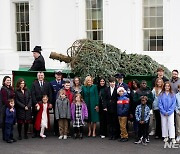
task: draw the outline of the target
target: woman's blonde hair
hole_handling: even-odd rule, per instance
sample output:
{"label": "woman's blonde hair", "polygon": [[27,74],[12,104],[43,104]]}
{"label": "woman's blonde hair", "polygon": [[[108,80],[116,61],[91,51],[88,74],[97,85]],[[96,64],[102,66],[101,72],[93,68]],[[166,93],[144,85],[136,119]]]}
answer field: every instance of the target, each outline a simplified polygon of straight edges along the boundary
{"label": "woman's blonde hair", "polygon": [[155,82],[155,88],[154,86],[157,97],[160,93],[159,94],[159,89],[157,88],[159,88],[157,83],[159,82],[157,81],[161,81],[161,85],[162,84],[160,88],[161,88],[162,91],[164,85],[164,81],[160,78],[157,78]]}
{"label": "woman's blonde hair", "polygon": [[93,78],[91,76],[87,76],[84,81],[84,85],[87,86],[88,86],[88,80],[91,80],[93,85]]}

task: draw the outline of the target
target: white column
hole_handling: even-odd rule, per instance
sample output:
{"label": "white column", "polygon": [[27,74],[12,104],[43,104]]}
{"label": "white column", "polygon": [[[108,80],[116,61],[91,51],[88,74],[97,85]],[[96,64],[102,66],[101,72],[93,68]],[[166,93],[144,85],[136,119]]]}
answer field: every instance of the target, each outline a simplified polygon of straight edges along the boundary
{"label": "white column", "polygon": [[0,70],[2,71],[15,70],[19,68],[19,57],[17,52],[14,52],[12,45],[12,29],[11,25],[16,23],[12,23],[11,16],[11,1],[9,0],[1,0],[0,3],[0,22],[1,20],[0,29]]}
{"label": "white column", "polygon": [[42,54],[44,57],[45,61],[46,69],[50,69],[63,67],[65,67],[61,65],[64,64],[59,62],[60,61],[50,59],[49,56],[52,51],[55,51],[55,43],[53,43],[58,41],[52,36],[55,34],[56,30],[54,29],[56,22],[56,18],[59,17],[55,14],[58,13],[54,8],[53,6],[56,5],[56,2],[51,0],[40,0],[39,5],[40,10],[40,14],[39,18],[40,22],[39,29],[40,27],[40,44],[42,47]]}
{"label": "white column", "polygon": [[105,0],[104,2],[103,0],[103,42],[108,44],[109,42],[110,44],[109,36],[108,38],[109,34],[109,21],[110,23],[109,14],[109,0]]}

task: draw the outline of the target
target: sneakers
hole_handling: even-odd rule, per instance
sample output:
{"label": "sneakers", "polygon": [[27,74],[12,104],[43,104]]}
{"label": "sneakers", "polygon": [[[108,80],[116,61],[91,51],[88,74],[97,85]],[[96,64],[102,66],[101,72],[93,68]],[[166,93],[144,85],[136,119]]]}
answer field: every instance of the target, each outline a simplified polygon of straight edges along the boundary
{"label": "sneakers", "polygon": [[58,139],[63,139],[63,138],[62,134],[61,137],[60,135]]}
{"label": "sneakers", "polygon": [[168,137],[165,137],[163,141],[166,142],[168,142],[169,138],[168,140]]}
{"label": "sneakers", "polygon": [[8,140],[5,142],[9,143],[13,143],[13,140]]}
{"label": "sneakers", "polygon": [[40,134],[41,139],[42,138],[46,138],[46,135],[42,134]]}
{"label": "sneakers", "polygon": [[155,131],[152,131],[148,134],[151,136],[155,135]]}
{"label": "sneakers", "polygon": [[67,139],[67,135],[64,135],[63,139],[66,140]]}
{"label": "sneakers", "polygon": [[128,140],[128,138],[123,138],[119,141],[123,142],[127,142]]}
{"label": "sneakers", "polygon": [[146,140],[146,143],[149,143],[150,142],[149,135]]}
{"label": "sneakers", "polygon": [[177,135],[176,142],[180,142],[180,136],[178,136]]}
{"label": "sneakers", "polygon": [[170,141],[174,144],[176,143],[176,140],[174,138]]}
{"label": "sneakers", "polygon": [[134,143],[137,144],[139,144],[143,141],[141,139],[137,139]]}
{"label": "sneakers", "polygon": [[77,134],[75,133],[74,132],[73,138],[76,139],[77,138]]}
{"label": "sneakers", "polygon": [[83,134],[81,132],[79,136],[81,140],[82,138],[83,140]]}
{"label": "sneakers", "polygon": [[145,139],[142,139],[142,145],[146,146],[147,145],[146,141],[147,143],[147,139],[143,138]]}
{"label": "sneakers", "polygon": [[106,137],[104,135],[100,135],[101,139],[104,139]]}

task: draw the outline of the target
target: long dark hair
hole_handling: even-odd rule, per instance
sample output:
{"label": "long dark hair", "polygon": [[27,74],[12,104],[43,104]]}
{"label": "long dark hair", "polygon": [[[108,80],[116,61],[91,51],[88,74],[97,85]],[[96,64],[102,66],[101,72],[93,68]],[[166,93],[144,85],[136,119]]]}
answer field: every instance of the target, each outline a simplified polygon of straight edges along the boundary
{"label": "long dark hair", "polygon": [[11,77],[10,76],[6,76],[3,78],[2,85],[5,86],[6,86],[5,83],[6,79],[10,78],[11,80]]}
{"label": "long dark hair", "polygon": [[135,90],[133,86],[133,82],[135,82],[137,85],[138,90],[140,88],[140,84],[138,80],[137,79],[133,79],[128,85],[131,90]]}
{"label": "long dark hair", "polygon": [[20,90],[20,88],[21,90],[20,85],[23,80],[25,84],[24,83],[24,87],[23,90],[27,90],[27,87],[24,79],[23,78],[19,78],[16,85],[16,90]]}
{"label": "long dark hair", "polygon": [[171,88],[171,83],[168,81],[166,81],[163,86],[161,93],[161,94],[164,93],[165,93],[165,87],[167,83],[170,87],[169,93],[170,92],[172,94],[173,94],[172,87]]}
{"label": "long dark hair", "polygon": [[73,81],[73,85],[76,86],[75,83],[75,79],[78,79],[79,81],[79,86],[81,86],[81,84],[80,77],[76,77],[78,76],[74,77]]}
{"label": "long dark hair", "polygon": [[[106,87],[106,81],[104,77],[100,77],[98,81],[98,91],[101,91],[99,90]],[[104,86],[101,86],[100,83],[101,80],[104,80],[105,82]]]}

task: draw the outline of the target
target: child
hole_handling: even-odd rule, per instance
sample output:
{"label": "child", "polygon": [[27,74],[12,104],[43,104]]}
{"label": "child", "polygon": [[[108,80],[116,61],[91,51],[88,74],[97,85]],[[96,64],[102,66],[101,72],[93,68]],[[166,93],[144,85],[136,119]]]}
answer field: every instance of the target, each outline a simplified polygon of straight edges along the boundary
{"label": "child", "polygon": [[6,108],[5,117],[5,139],[7,143],[9,143],[16,142],[16,141],[13,137],[13,125],[15,124],[16,118],[16,111],[14,107],[14,99],[10,99],[8,100],[9,106],[9,108]]}
{"label": "child", "polygon": [[39,110],[39,111],[36,118],[35,126],[34,126],[37,131],[41,130],[40,131],[40,137],[45,138],[46,138],[46,134],[45,136],[44,133],[45,129],[49,129],[50,125],[49,110],[50,109],[52,109],[52,105],[48,102],[48,97],[47,95],[43,95],[42,102],[39,102],[36,106],[37,110]]}
{"label": "child", "polygon": [[119,87],[117,90],[117,92],[119,95],[117,103],[117,113],[119,121],[120,128],[121,134],[120,133],[121,138],[120,140],[121,142],[125,142],[128,141],[128,135],[126,127],[128,114],[129,110],[129,98],[127,98],[127,94],[125,89],[123,88],[125,87]]}
{"label": "child", "polygon": [[119,134],[119,130],[118,125],[119,127],[117,112],[117,96],[118,98],[117,91],[117,87],[115,85],[115,80],[117,80],[113,77],[110,77],[109,80],[109,84],[110,86],[105,89],[106,96],[105,97],[106,102],[107,106],[107,116],[109,135],[109,140],[116,140],[118,138]]}
{"label": "child", "polygon": [[88,119],[88,112],[87,107],[82,98],[81,94],[76,94],[74,98],[74,100],[72,104],[71,105],[71,112],[73,124],[74,132],[74,139],[76,139],[79,134],[80,139],[84,138],[83,137],[83,126],[85,125],[84,123],[84,119]]}
{"label": "child", "polygon": [[67,139],[68,127],[68,119],[70,119],[70,104],[68,98],[67,99],[65,90],[61,89],[59,92],[59,96],[56,101],[55,106],[55,116],[57,121],[58,119],[59,129],[59,135],[60,133],[59,139]]}
{"label": "child", "polygon": [[174,118],[174,113],[176,102],[176,98],[172,91],[171,84],[168,80],[164,85],[161,93],[160,94],[158,99],[159,103],[159,108],[161,116],[162,132],[162,137],[164,137],[164,142],[168,142],[168,136],[169,136],[173,144],[176,143],[175,136]]}
{"label": "child", "polygon": [[176,134],[177,136],[176,141],[179,142],[180,142],[180,85],[178,85],[178,93],[176,95]]}
{"label": "child", "polygon": [[[142,142],[143,145],[147,145],[146,140],[148,136],[148,132],[147,132],[149,125],[148,120],[149,122],[150,114],[150,109],[146,104],[148,99],[147,96],[141,96],[140,99],[141,100],[141,104],[136,107],[136,109],[135,116],[138,123],[138,138],[136,142],[134,143],[137,144],[138,144]],[[143,137],[142,139],[141,141],[141,137]]]}

